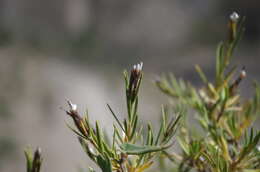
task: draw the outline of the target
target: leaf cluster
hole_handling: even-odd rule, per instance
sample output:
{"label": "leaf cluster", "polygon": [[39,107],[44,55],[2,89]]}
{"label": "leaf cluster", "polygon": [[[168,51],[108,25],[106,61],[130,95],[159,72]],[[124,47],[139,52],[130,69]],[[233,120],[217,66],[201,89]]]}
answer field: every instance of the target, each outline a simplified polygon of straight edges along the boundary
{"label": "leaf cluster", "polygon": [[27,163],[27,172],[40,172],[41,166],[43,159],[41,153],[41,149],[39,148],[37,148],[33,154],[32,150],[29,148],[28,148],[24,151],[25,153],[25,155]]}
{"label": "leaf cluster", "polygon": [[172,145],[172,139],[176,131],[178,122],[180,119],[180,115],[179,115],[168,122],[166,118],[168,116],[163,107],[162,110],[162,120],[159,131],[155,134],[151,124],[147,123],[146,131],[140,123],[138,112],[138,94],[143,75],[142,70],[142,63],[141,63],[134,66],[128,75],[128,71],[124,71],[126,100],[127,110],[127,117],[120,121],[118,117],[110,105],[107,104],[108,108],[110,111],[116,122],[113,126],[112,140],[107,139],[106,134],[101,129],[97,121],[94,126],[89,122],[89,117],[87,113],[82,117],[77,110],[75,105],[68,101],[71,110],[65,111],[73,120],[76,128],[69,126],[77,135],[82,146],[90,159],[98,165],[103,172],[109,172],[113,171],[122,172],[141,172],[150,167],[153,163],[153,158]]}
{"label": "leaf cluster", "polygon": [[[177,79],[174,75],[170,74],[162,77],[155,82],[159,89],[177,103],[173,107],[177,115],[174,117],[169,117],[169,112],[163,105],[161,110],[162,114],[159,130],[155,132],[150,122],[144,127],[140,120],[138,111],[139,89],[143,78],[142,63],[133,66],[130,72],[124,71],[126,104],[126,116],[123,120],[119,120],[118,116],[109,104],[106,104],[115,122],[110,137],[104,132],[97,121],[93,124],[91,123],[87,111],[83,116],[78,112],[77,105],[68,100],[69,109],[66,112],[74,122],[74,126],[67,125],[76,135],[82,147],[90,159],[95,162],[102,172],[141,172],[152,166],[155,158],[161,157],[161,159],[156,159],[162,162],[166,159],[172,161],[174,165],[172,170],[180,172],[196,171],[201,172],[260,172],[260,152],[259,148],[260,132],[253,128],[253,124],[260,111],[260,88],[256,82],[254,84],[255,94],[252,98],[248,99],[243,98],[239,92],[239,86],[246,76],[246,72],[244,67],[238,71],[236,66],[231,66],[230,63],[236,47],[244,31],[243,23],[244,19],[239,19],[239,15],[233,12],[228,23],[228,38],[219,44],[216,53],[215,79],[211,82],[200,67],[196,64],[195,68],[203,83],[202,88],[196,88],[192,84],[181,79]],[[33,153],[29,148],[25,153],[27,161],[27,172],[39,172],[42,162],[42,158],[40,148]],[[182,152],[174,152],[169,149],[173,144],[173,138],[176,133],[178,127],[180,129],[177,139]],[[196,134],[196,129],[192,127],[191,122],[198,124],[200,131]],[[89,168],[89,171],[94,172],[94,168]],[[186,114],[186,111],[191,112]]]}
{"label": "leaf cluster", "polygon": [[189,117],[183,123],[181,129],[181,133],[178,138],[179,144],[182,150],[181,154],[172,153],[171,157],[177,165],[180,172],[185,171],[195,170],[199,172],[237,172],[248,171],[255,172],[260,170],[260,162],[259,149],[256,149],[260,139],[260,132],[253,129],[253,123],[259,113],[260,107],[260,89],[257,83],[254,84],[255,88],[255,94],[253,98],[247,100],[241,97],[239,93],[239,85],[246,76],[246,72],[244,66],[240,71],[238,76],[236,76],[237,67],[230,66],[230,62],[235,49],[244,31],[243,23],[245,18],[238,20],[233,20],[230,18],[228,25],[229,36],[227,40],[219,44],[217,49],[216,56],[215,79],[212,83],[198,65],[194,66],[204,85],[202,88],[197,89],[188,82],[176,79],[173,75],[163,76],[156,84],[160,90],[182,105],[192,110],[192,114],[196,119],[192,121],[198,123],[201,128],[199,132],[199,136],[195,136],[190,124],[187,124]]}

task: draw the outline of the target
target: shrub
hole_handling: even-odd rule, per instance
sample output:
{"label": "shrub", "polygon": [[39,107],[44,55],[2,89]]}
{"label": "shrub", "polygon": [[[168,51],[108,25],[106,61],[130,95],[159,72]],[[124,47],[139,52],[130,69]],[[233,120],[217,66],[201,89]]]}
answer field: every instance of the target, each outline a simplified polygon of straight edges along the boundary
{"label": "shrub", "polygon": [[[68,125],[71,130],[75,133],[82,147],[90,159],[104,172],[141,172],[152,166],[154,162],[158,161],[160,171],[174,171],[185,172],[189,171],[208,172],[256,172],[260,171],[260,152],[258,144],[260,139],[260,132],[253,129],[253,123],[259,113],[260,91],[258,84],[254,83],[256,93],[254,97],[247,100],[241,97],[239,93],[239,85],[246,76],[246,72],[244,66],[236,77],[237,68],[230,65],[230,63],[234,50],[242,35],[244,30],[243,25],[244,19],[234,12],[230,17],[228,24],[228,38],[219,44],[217,50],[216,55],[215,80],[211,83],[199,66],[194,66],[203,83],[203,88],[196,88],[189,83],[181,79],[177,79],[171,74],[162,77],[155,82],[159,89],[173,100],[174,104],[168,107],[174,110],[175,116],[170,119],[167,108],[162,107],[162,118],[159,129],[156,133],[149,123],[144,131],[139,119],[138,108],[138,94],[142,79],[142,63],[135,65],[130,72],[124,72],[127,115],[123,121],[120,121],[112,108],[108,104],[107,106],[115,120],[113,127],[112,139],[108,140],[105,133],[101,131],[99,123],[91,124],[87,113],[82,117],[77,110],[77,106],[68,100],[69,109],[65,112],[71,117],[74,122],[74,127]],[[39,172],[42,159],[39,149],[33,154],[26,150],[27,166],[27,172]],[[170,149],[176,139],[182,151],[176,152]],[[198,124],[200,131],[196,133],[190,122]],[[163,166],[163,161],[170,161],[172,165]],[[177,138],[173,140],[173,138],[178,128]],[[90,172],[95,169],[89,168]]]}

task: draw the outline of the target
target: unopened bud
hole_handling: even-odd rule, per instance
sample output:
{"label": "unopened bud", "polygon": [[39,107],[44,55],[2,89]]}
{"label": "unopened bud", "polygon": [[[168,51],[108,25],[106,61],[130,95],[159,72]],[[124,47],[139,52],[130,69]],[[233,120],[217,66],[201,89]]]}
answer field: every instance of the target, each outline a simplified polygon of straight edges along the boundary
{"label": "unopened bud", "polygon": [[231,95],[234,95],[236,90],[238,86],[241,82],[246,76],[246,74],[245,67],[243,67],[238,78],[236,79],[230,87],[230,91]]}
{"label": "unopened bud", "polygon": [[70,100],[67,100],[67,102],[69,106],[71,111],[76,111],[77,109],[77,105],[72,103]]}
{"label": "unopened bud", "polygon": [[81,133],[82,134],[85,136],[88,136],[88,129],[85,127],[84,122],[84,121],[80,115],[77,110],[77,105],[72,103],[70,100],[67,100],[67,102],[69,106],[70,110],[66,111],[66,112],[73,120],[77,128]]}
{"label": "unopened bud", "polygon": [[236,23],[236,21],[237,23],[240,17],[238,13],[234,12],[230,15],[230,19],[231,21]]}
{"label": "unopened bud", "polygon": [[127,91],[127,95],[131,100],[132,101],[134,100],[137,94],[139,87],[138,89],[142,75],[142,73],[143,63],[141,62],[138,64],[134,65],[131,71],[129,82],[129,86]]}
{"label": "unopened bud", "polygon": [[134,65],[132,71],[138,72],[137,73],[142,71],[143,66],[143,62],[139,62],[141,63]]}
{"label": "unopened bud", "polygon": [[41,152],[42,152],[40,147],[38,147],[35,153],[35,156],[40,157],[41,156]]}
{"label": "unopened bud", "polygon": [[41,167],[42,160],[41,153],[41,149],[39,148],[38,147],[34,154],[34,157],[32,166],[32,170],[35,172],[39,172]]}
{"label": "unopened bud", "polygon": [[245,68],[244,66],[240,73],[240,77],[243,78],[247,77],[246,76],[246,73]]}
{"label": "unopened bud", "polygon": [[240,17],[239,16],[236,12],[234,12],[230,15],[229,26],[229,42],[232,42],[236,39],[237,33],[238,22]]}
{"label": "unopened bud", "polygon": [[141,71],[143,66],[143,62],[139,62],[141,63],[137,64],[137,70],[140,71]]}

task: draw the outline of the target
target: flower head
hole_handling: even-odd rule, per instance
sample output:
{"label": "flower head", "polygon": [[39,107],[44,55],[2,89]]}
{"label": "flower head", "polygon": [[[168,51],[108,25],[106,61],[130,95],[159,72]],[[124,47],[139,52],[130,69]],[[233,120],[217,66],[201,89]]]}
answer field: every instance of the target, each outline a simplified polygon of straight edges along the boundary
{"label": "flower head", "polygon": [[231,95],[235,95],[234,94],[238,86],[241,82],[246,76],[246,71],[244,66],[240,72],[240,75],[239,76],[233,83],[230,87],[230,91]]}
{"label": "flower head", "polygon": [[132,102],[135,99],[138,92],[139,87],[142,76],[142,73],[143,63],[141,62],[137,64],[133,66],[133,67],[131,71],[129,82],[127,93],[129,95],[127,95],[131,100]]}
{"label": "flower head", "polygon": [[143,62],[141,62],[133,66],[132,71],[131,69],[131,74],[130,78],[133,77],[131,78],[135,77],[135,78],[139,76],[141,73],[143,66]]}
{"label": "flower head", "polygon": [[140,72],[141,71],[143,66],[143,62],[140,62],[140,63],[133,66],[133,70],[136,70]]}
{"label": "flower head", "polygon": [[70,111],[77,111],[77,105],[72,103],[70,100],[67,100],[67,102],[70,108]]}
{"label": "flower head", "polygon": [[35,153],[36,155],[40,157],[41,156],[41,152],[42,152],[40,147],[38,147]]}
{"label": "flower head", "polygon": [[33,170],[31,171],[39,171],[41,167],[42,161],[41,149],[40,148],[36,148],[38,149],[34,152],[34,156],[32,164],[32,168]]}
{"label": "flower head", "polygon": [[238,13],[234,12],[230,15],[230,20],[233,22],[237,22],[238,21],[240,17]]}
{"label": "flower head", "polygon": [[84,121],[80,115],[77,110],[77,105],[72,103],[70,100],[67,100],[67,102],[69,106],[70,109],[65,112],[72,118],[74,122],[77,127],[77,128],[81,133],[82,135],[87,136],[88,136],[88,129],[84,126],[84,122],[82,121]]}
{"label": "flower head", "polygon": [[240,75],[241,79],[246,77],[246,72],[245,67],[243,67],[240,73]]}

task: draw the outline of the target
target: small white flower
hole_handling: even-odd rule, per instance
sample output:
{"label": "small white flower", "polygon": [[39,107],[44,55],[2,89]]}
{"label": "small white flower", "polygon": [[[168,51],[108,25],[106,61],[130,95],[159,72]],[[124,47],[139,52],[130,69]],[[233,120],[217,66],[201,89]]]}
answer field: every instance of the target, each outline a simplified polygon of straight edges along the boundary
{"label": "small white flower", "polygon": [[71,111],[76,111],[77,109],[77,105],[72,103],[70,100],[67,100],[67,102],[69,106]]}
{"label": "small white flower", "polygon": [[75,104],[71,104],[71,110],[76,111],[77,109],[77,105]]}
{"label": "small white flower", "polygon": [[240,16],[237,14],[239,13],[233,12],[230,16],[231,21],[236,22],[237,22]]}
{"label": "small white flower", "polygon": [[37,150],[38,154],[42,154],[40,153],[42,152],[40,147],[38,147]]}
{"label": "small white flower", "polygon": [[205,161],[205,158],[201,156],[198,158],[202,161]]}
{"label": "small white flower", "polygon": [[143,62],[141,62],[133,66],[133,70],[141,71],[143,67]]}
{"label": "small white flower", "polygon": [[140,62],[140,64],[137,64],[137,70],[141,71],[143,66],[143,62]]}
{"label": "small white flower", "polygon": [[240,74],[242,78],[243,76],[243,78],[246,77],[246,71],[243,69]]}

